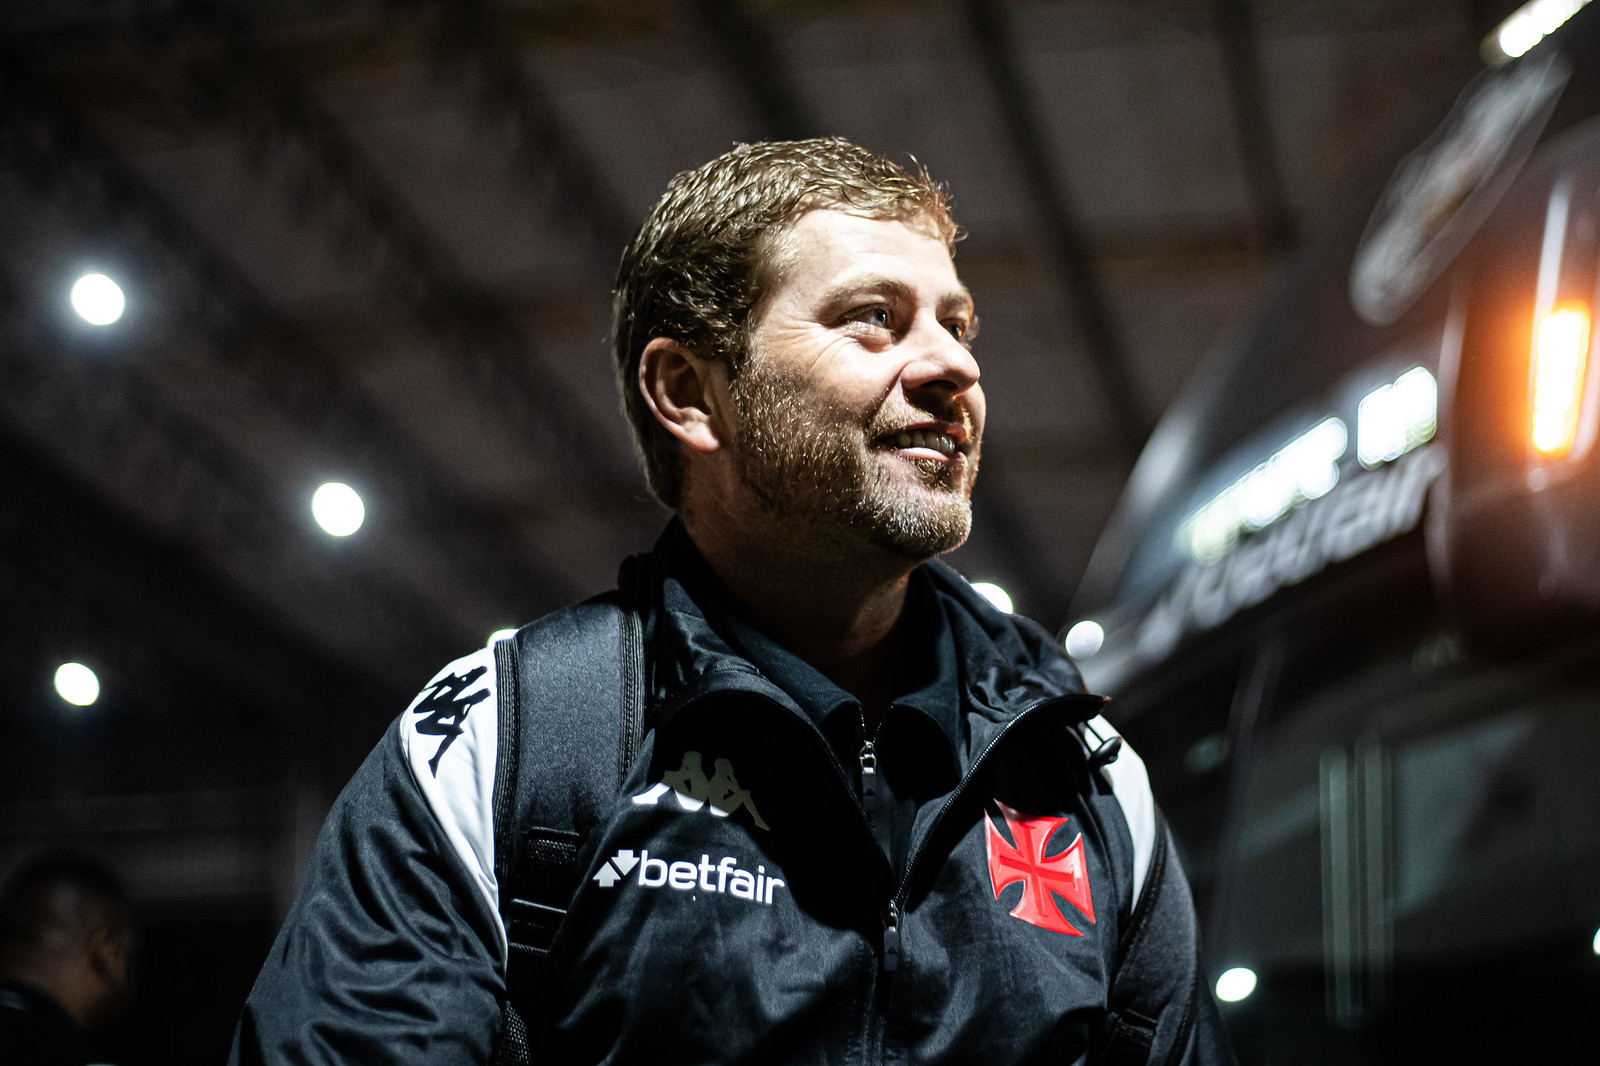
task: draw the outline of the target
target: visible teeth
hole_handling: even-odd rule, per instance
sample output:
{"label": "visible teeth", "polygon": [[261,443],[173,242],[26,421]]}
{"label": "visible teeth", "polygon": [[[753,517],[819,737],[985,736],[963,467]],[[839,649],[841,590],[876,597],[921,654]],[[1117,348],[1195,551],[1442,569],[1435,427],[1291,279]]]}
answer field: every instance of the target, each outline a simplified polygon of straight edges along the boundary
{"label": "visible teeth", "polygon": [[933,450],[945,455],[953,454],[957,449],[954,441],[950,435],[934,431],[913,430],[900,432],[893,437],[895,446],[902,448],[914,447]]}

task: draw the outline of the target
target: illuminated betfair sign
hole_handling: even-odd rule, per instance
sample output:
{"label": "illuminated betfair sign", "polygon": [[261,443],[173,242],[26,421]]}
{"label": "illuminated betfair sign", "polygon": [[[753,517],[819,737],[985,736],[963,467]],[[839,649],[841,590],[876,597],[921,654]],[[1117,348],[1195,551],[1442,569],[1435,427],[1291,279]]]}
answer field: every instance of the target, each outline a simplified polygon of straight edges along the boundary
{"label": "illuminated betfair sign", "polygon": [[1439,445],[1425,445],[1373,470],[1357,470],[1323,495],[1295,510],[1287,519],[1240,541],[1214,562],[1191,561],[1137,627],[1137,657],[1147,662],[1165,658],[1185,635],[1217,627],[1242,610],[1261,603],[1280,590],[1302,582],[1332,564],[1351,558],[1417,526],[1429,487],[1444,467],[1445,457]]}

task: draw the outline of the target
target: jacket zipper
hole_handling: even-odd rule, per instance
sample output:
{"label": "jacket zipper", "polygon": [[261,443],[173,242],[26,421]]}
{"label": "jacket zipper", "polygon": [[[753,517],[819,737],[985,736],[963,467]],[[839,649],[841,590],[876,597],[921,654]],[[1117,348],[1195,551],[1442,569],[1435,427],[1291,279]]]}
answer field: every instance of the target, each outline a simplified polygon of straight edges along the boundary
{"label": "jacket zipper", "polygon": [[863,809],[870,823],[873,817],[878,799],[878,789],[876,768],[877,760],[875,748],[875,738],[865,737],[865,722],[863,714],[863,725],[864,739],[859,756],[861,777],[861,801]]}
{"label": "jacket zipper", "polygon": [[[754,698],[766,701],[779,711],[799,720],[815,739],[840,783],[849,795],[854,796],[855,792],[847,769],[820,728],[807,716],[784,706],[782,702],[758,688],[743,687],[736,690],[722,689],[710,692],[701,692],[683,701],[670,711],[672,717],[680,716],[706,699],[716,698],[735,691]],[[863,825],[876,848],[876,838],[864,821]],[[885,857],[885,864],[889,866],[889,860]]]}
{"label": "jacket zipper", "polygon": [[886,908],[884,923],[884,969],[886,974],[893,974],[898,970],[900,951],[900,936],[899,925],[900,915],[898,900],[891,900]]}
{"label": "jacket zipper", "polygon": [[[863,741],[859,756],[861,789],[860,800],[862,808],[875,840],[879,841],[880,848],[892,865],[892,846],[887,844],[892,832],[892,812],[887,805],[890,798],[877,774],[876,737],[882,723],[869,737],[866,732],[866,719],[863,711],[861,718]],[[880,834],[885,834],[883,840],[879,840]]]}
{"label": "jacket zipper", "polygon": [[[861,800],[864,813],[877,838],[879,830],[890,825],[893,812],[886,808],[887,793],[883,790],[877,774],[876,730],[871,737],[866,735],[866,716],[862,712],[863,742],[859,756],[861,776]],[[898,969],[899,947],[899,914],[897,905],[891,900],[884,913],[883,952],[883,968],[886,973],[893,973]]]}
{"label": "jacket zipper", "polygon": [[[864,739],[860,753],[861,789],[862,807],[876,839],[880,830],[892,833],[892,810],[887,809],[888,793],[883,790],[877,774],[876,732],[870,737],[866,736],[866,720],[863,712],[862,721]],[[899,949],[899,911],[895,902],[891,901],[884,912],[883,951],[883,971],[891,975],[898,969]],[[890,849],[884,848],[886,856]]]}

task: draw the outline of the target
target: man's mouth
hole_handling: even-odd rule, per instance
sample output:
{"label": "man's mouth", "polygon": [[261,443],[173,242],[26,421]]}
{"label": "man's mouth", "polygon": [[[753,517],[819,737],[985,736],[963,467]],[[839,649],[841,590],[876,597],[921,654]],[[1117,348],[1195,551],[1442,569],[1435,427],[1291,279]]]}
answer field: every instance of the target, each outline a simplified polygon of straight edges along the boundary
{"label": "man's mouth", "polygon": [[948,424],[934,424],[907,427],[881,436],[878,440],[879,446],[896,448],[901,450],[930,452],[942,459],[948,459],[958,454],[970,455],[970,437],[964,426]]}

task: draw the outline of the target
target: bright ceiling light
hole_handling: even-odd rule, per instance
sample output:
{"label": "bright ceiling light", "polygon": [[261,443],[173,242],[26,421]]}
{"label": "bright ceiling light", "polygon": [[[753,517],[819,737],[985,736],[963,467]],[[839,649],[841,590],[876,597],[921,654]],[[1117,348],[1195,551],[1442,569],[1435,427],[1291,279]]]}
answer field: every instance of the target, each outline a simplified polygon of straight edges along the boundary
{"label": "bright ceiling light", "polygon": [[1098,622],[1086,619],[1078,622],[1069,629],[1065,639],[1065,647],[1068,653],[1076,658],[1087,658],[1097,653],[1103,645],[1105,636],[1103,628]]}
{"label": "bright ceiling light", "polygon": [[79,278],[71,288],[70,297],[73,308],[86,322],[98,326],[110,325],[120,319],[125,309],[125,297],[123,291],[111,278],[99,273],[90,273]]}
{"label": "bright ceiling light", "polygon": [[319,526],[330,535],[344,537],[355,533],[363,525],[365,512],[363,501],[353,488],[343,483],[329,482],[318,488],[312,497],[312,513]]}
{"label": "bright ceiling light", "polygon": [[1215,987],[1217,999],[1226,1002],[1239,1002],[1250,996],[1256,988],[1258,979],[1254,971],[1246,967],[1234,967],[1224,972],[1219,976]]}
{"label": "bright ceiling light", "polygon": [[1593,952],[1596,956],[1600,956],[1600,930],[1597,930],[1592,941],[1592,948]]}
{"label": "bright ceiling light", "polygon": [[1564,454],[1573,446],[1581,407],[1590,333],[1590,318],[1587,308],[1577,301],[1557,305],[1538,324],[1534,346],[1531,425],[1532,442],[1538,451],[1553,456]]}
{"label": "bright ceiling light", "polygon": [[96,702],[100,693],[100,685],[96,674],[87,666],[73,661],[60,665],[55,673],[54,682],[56,690],[62,699],[77,706],[90,706]]}
{"label": "bright ceiling light", "polygon": [[516,635],[518,629],[512,628],[506,628],[504,629],[499,629],[491,633],[486,644],[487,647],[492,647],[501,641],[511,639]]}
{"label": "bright ceiling light", "polygon": [[1492,62],[1503,62],[1523,56],[1550,34],[1558,29],[1587,4],[1590,0],[1530,0],[1504,20],[1489,36],[1484,45],[1484,55]]}
{"label": "bright ceiling light", "polygon": [[993,582],[972,582],[972,588],[999,610],[1005,613],[1012,613],[1015,608],[1011,597],[1002,587]]}
{"label": "bright ceiling light", "polygon": [[1395,459],[1431,439],[1437,429],[1437,384],[1432,374],[1424,368],[1416,367],[1407,371],[1391,384],[1385,384],[1370,392],[1359,402],[1357,424],[1357,451],[1360,462],[1369,469]]}

